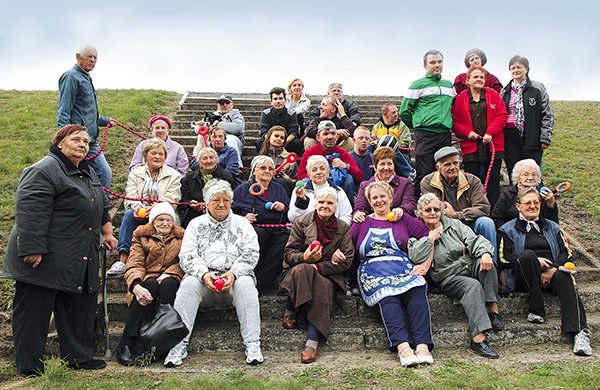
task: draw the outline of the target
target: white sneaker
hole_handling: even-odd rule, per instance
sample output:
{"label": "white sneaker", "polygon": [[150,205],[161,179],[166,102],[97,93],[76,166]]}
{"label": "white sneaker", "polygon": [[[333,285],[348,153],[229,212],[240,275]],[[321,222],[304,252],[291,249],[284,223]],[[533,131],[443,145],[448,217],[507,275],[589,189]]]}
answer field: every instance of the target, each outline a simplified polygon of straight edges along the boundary
{"label": "white sneaker", "polygon": [[537,315],[533,313],[529,313],[527,319],[528,322],[542,324],[540,323],[544,323],[544,318],[541,316]]}
{"label": "white sneaker", "polygon": [[573,350],[574,354],[582,356],[592,356],[592,349],[590,344],[590,340],[591,332],[587,328],[583,328],[574,338],[574,346]]}
{"label": "white sneaker", "polygon": [[264,361],[260,346],[260,342],[258,342],[247,345],[245,351],[246,359],[246,363],[251,365],[255,365],[263,363]]}
{"label": "white sneaker", "polygon": [[126,264],[120,261],[116,261],[116,262],[112,264],[111,268],[105,273],[109,276],[114,276],[124,274],[124,273],[126,269]]}
{"label": "white sneaker", "polygon": [[428,347],[423,347],[417,346],[415,353],[416,356],[419,364],[433,364],[433,357],[429,351]]}
{"label": "white sneaker", "polygon": [[409,347],[407,347],[398,352],[398,356],[401,364],[403,367],[407,367],[412,366],[419,364],[419,360],[417,356],[413,353],[415,352]]}
{"label": "white sneaker", "polygon": [[180,366],[185,358],[188,356],[187,347],[182,340],[170,350],[167,356],[164,361],[164,365],[167,367],[171,367]]}

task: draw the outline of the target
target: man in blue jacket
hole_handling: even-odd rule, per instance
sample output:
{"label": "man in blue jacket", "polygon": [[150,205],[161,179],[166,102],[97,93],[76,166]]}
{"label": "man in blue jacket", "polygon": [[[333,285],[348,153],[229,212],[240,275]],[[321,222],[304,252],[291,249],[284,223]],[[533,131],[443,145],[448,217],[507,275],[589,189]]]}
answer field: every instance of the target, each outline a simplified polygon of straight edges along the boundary
{"label": "man in blue jacket", "polygon": [[[76,64],[59,78],[59,94],[57,128],[59,129],[68,124],[76,124],[83,125],[87,130],[90,137],[89,151],[88,156],[97,154],[101,150],[97,140],[99,133],[99,126],[106,126],[112,119],[108,117],[99,116],[96,93],[89,74],[95,67],[98,55],[96,49],[90,45],[86,45],[76,53]],[[107,188],[111,188],[112,171],[102,152],[88,162],[99,178],[102,185]]]}

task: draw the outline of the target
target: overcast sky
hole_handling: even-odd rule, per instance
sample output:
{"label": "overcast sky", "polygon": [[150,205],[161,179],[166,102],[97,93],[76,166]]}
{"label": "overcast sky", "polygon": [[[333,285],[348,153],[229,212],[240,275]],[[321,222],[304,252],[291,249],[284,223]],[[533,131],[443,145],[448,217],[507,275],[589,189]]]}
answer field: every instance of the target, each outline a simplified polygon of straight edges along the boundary
{"label": "overcast sky", "polygon": [[342,82],[346,94],[403,95],[412,81],[423,76],[422,55],[429,49],[439,49],[445,56],[443,77],[452,80],[467,69],[463,62],[466,51],[475,47],[483,48],[488,58],[487,69],[505,84],[509,81],[508,60],[515,54],[527,56],[530,62],[530,77],[545,84],[552,100],[600,100],[600,3],[592,0],[552,1],[475,1],[453,0],[405,1],[331,1],[210,1],[109,0],[80,2],[61,0],[12,0],[3,2],[0,20],[0,89],[39,90],[56,90],[59,76],[74,64],[76,51],[85,43],[93,44],[99,51],[98,64],[91,74],[97,89],[161,89],[174,91],[265,92],[275,86],[285,87],[291,77],[303,78],[306,93],[323,94],[331,81]]}

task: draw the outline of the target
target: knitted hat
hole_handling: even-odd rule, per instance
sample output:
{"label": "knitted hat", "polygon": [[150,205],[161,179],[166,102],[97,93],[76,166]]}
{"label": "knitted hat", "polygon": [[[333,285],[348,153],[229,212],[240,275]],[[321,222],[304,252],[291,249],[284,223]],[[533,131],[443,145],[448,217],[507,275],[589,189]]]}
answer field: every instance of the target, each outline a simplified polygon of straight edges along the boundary
{"label": "knitted hat", "polygon": [[484,66],[487,62],[487,57],[485,53],[480,49],[476,48],[473,48],[466,53],[465,57],[464,62],[467,68],[471,67],[470,66],[469,58],[474,54],[478,55],[480,57],[481,61],[481,65]]}
{"label": "knitted hat", "polygon": [[164,214],[170,215],[173,219],[174,222],[176,218],[174,210],[172,206],[167,202],[162,202],[155,204],[151,209],[149,215],[149,222],[152,223],[155,218],[159,215]]}
{"label": "knitted hat", "polygon": [[333,82],[335,83],[331,83],[328,88],[328,91],[330,91],[334,88],[344,89],[342,88],[342,84],[338,82]]}
{"label": "knitted hat", "polygon": [[148,127],[151,128],[152,128],[153,123],[158,120],[162,120],[166,122],[170,130],[172,127],[172,122],[170,118],[166,116],[162,115],[155,115],[150,118],[148,122]]}

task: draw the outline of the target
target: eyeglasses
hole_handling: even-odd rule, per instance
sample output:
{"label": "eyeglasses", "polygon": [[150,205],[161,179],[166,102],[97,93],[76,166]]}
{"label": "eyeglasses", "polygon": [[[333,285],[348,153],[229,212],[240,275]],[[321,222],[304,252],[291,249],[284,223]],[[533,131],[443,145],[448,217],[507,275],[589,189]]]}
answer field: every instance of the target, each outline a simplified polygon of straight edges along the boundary
{"label": "eyeglasses", "polygon": [[168,224],[173,224],[174,222],[172,218],[168,217],[157,217],[156,216],[155,221],[160,224],[166,222]]}
{"label": "eyeglasses", "polygon": [[433,208],[428,208],[421,210],[425,213],[428,214],[433,212],[435,213],[439,213],[441,210],[441,208],[435,207],[431,207]]}
{"label": "eyeglasses", "polygon": [[538,200],[531,200],[533,201],[524,202],[520,202],[518,203],[527,207],[532,206],[539,207],[540,205],[540,201]]}
{"label": "eyeglasses", "polygon": [[524,172],[519,175],[522,177],[538,177],[538,174],[535,172]]}
{"label": "eyeglasses", "polygon": [[263,171],[267,170],[272,171],[274,171],[275,168],[271,166],[261,166],[256,169],[258,169]]}

